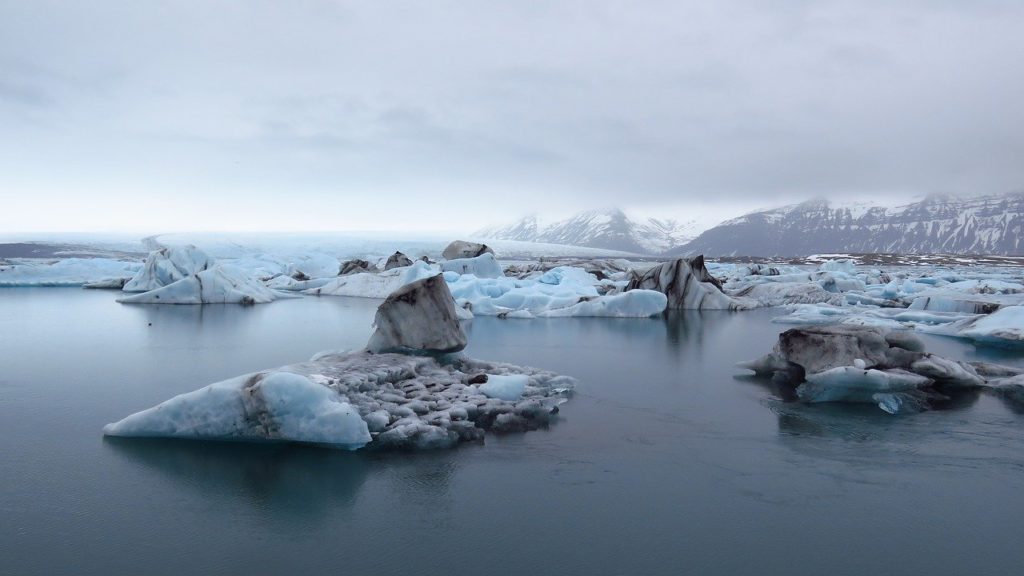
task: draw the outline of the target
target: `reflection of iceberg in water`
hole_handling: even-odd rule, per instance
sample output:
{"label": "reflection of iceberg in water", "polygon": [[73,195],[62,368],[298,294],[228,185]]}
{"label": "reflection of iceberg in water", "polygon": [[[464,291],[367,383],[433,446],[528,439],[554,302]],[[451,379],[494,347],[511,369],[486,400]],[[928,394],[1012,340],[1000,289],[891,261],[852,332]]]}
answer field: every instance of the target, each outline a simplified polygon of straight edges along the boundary
{"label": "reflection of iceberg in water", "polygon": [[103,442],[127,460],[141,463],[164,476],[196,490],[212,500],[223,501],[239,500],[260,509],[272,508],[276,512],[286,511],[291,514],[314,519],[329,514],[332,509],[351,507],[364,483],[371,465],[363,455],[292,445],[263,445],[240,443],[191,442],[163,439],[133,439],[129,441],[108,436]]}
{"label": "reflection of iceberg in water", "polygon": [[452,523],[453,480],[459,469],[457,453],[373,452],[346,452],[294,444],[259,444],[235,442],[200,442],[169,439],[125,439],[105,437],[104,445],[133,466],[141,465],[159,476],[158,480],[177,484],[199,494],[213,505],[250,507],[261,516],[293,526],[330,521],[338,512],[351,510],[364,492],[369,502],[385,498],[400,507],[434,509],[437,513],[424,520],[434,525]]}

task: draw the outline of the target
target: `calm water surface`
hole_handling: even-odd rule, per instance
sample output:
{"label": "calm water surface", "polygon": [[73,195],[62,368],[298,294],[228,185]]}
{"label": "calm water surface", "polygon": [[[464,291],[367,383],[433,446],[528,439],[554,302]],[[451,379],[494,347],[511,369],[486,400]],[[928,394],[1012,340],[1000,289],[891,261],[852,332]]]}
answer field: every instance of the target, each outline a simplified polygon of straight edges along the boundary
{"label": "calm water surface", "polygon": [[[533,365],[578,377],[579,389],[551,430],[488,439],[486,444],[420,454],[366,454],[297,447],[102,438],[101,426],[173,396],[234,375],[306,359],[319,350],[360,347],[368,338],[376,301],[335,298],[288,300],[262,306],[130,306],[114,303],[115,293],[72,289],[0,289],[0,574],[454,574],[612,574],[905,575],[1019,574],[1024,563],[1024,418],[987,395],[949,411],[894,418],[870,407],[785,405],[768,386],[738,377],[733,363],[765,353],[785,326],[769,323],[772,311],[685,314],[666,320],[567,319],[522,321],[479,318],[472,322],[468,353],[476,357]],[[959,358],[983,358],[1020,365],[1024,358],[1006,353],[984,356],[960,342],[931,338],[928,349]]]}

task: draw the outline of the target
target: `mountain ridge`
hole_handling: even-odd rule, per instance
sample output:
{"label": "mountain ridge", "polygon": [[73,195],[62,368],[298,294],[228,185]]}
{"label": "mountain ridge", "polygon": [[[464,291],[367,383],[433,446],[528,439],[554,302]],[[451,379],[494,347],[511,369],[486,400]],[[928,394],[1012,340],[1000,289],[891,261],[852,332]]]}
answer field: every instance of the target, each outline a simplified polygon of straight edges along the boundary
{"label": "mountain ridge", "polygon": [[672,219],[648,218],[641,221],[631,218],[618,208],[584,210],[564,219],[545,224],[535,215],[528,215],[508,225],[481,229],[475,232],[472,236],[482,239],[512,240],[561,244],[607,249],[646,255],[657,255],[696,236],[696,221],[682,222]]}
{"label": "mountain ridge", "polygon": [[928,195],[921,200],[894,207],[888,207],[864,203],[854,206],[819,198],[766,210],[755,211],[726,221],[705,231],[693,239],[667,251],[665,255],[676,256],[703,254],[710,256],[803,256],[818,253],[882,253],[925,254],[932,253],[1018,255],[1024,254],[1024,191],[964,198],[938,194]]}

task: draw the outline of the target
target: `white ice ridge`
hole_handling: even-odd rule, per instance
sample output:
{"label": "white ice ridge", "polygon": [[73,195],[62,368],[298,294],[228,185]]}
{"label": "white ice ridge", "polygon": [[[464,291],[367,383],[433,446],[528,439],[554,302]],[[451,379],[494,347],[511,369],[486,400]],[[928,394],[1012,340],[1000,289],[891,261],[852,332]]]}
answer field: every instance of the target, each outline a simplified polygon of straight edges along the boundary
{"label": "white ice ridge", "polygon": [[0,260],[0,287],[51,287],[80,286],[97,283],[103,283],[120,289],[124,282],[136,274],[141,269],[141,263],[107,258],[68,258],[59,260],[47,259],[17,259],[5,264]]}

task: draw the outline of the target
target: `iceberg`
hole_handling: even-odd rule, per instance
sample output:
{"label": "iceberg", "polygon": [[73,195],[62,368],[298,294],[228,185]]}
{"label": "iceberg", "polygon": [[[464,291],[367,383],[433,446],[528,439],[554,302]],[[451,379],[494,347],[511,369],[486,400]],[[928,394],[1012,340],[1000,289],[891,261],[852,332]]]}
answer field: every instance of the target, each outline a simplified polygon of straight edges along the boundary
{"label": "iceberg", "polygon": [[456,353],[466,345],[465,334],[455,318],[453,299],[442,276],[436,275],[409,283],[390,295],[377,311],[376,330],[365,350],[317,354],[311,361],[229,379],[174,398],[104,427],[104,435],[118,436],[311,443],[342,449],[425,449],[449,447],[461,442],[484,440],[486,432],[507,433],[534,430],[548,425],[576,384],[573,379],[537,369],[474,360]]}
{"label": "iceberg", "polygon": [[1010,306],[1000,309],[988,315],[970,319],[956,326],[956,331],[952,335],[972,340],[979,343],[1003,346],[1017,346],[1024,345],[1024,306]]}
{"label": "iceberg", "polygon": [[494,257],[493,253],[486,253],[479,256],[468,258],[453,259],[441,263],[441,269],[446,272],[451,272],[460,275],[465,275],[470,274],[479,278],[500,278],[504,276],[502,269]]}
{"label": "iceberg", "polygon": [[214,263],[213,259],[193,245],[167,247],[151,252],[147,257],[142,267],[123,287],[124,292],[145,292],[161,288],[210,268]]}
{"label": "iceberg", "polygon": [[411,266],[414,262],[407,256],[398,250],[390,256],[389,256],[384,266],[385,271],[397,268]]}
{"label": "iceberg", "polygon": [[361,273],[371,273],[380,272],[376,265],[368,261],[361,259],[353,259],[341,263],[337,275],[342,276]]}
{"label": "iceberg", "polygon": [[704,265],[703,256],[698,256],[690,259],[680,259],[656,266],[642,274],[635,273],[625,288],[626,291],[641,289],[658,291],[666,295],[668,309],[708,309],[739,310],[753,307],[752,303],[739,300],[729,296],[722,291],[721,283],[710,274]]}
{"label": "iceberg", "polygon": [[599,317],[622,318],[646,318],[662,314],[666,309],[669,300],[664,294],[651,290],[634,290],[624,293],[599,296],[592,299],[584,300],[567,307],[548,309],[538,313],[537,317]]}
{"label": "iceberg", "polygon": [[376,331],[371,338],[366,349],[374,353],[399,352],[410,354],[441,354],[461,351],[467,344],[466,336],[458,320],[453,297],[441,275],[436,275],[404,285],[390,295],[378,308],[375,318]]}
{"label": "iceberg", "polygon": [[832,325],[794,328],[781,333],[772,352],[762,358],[738,364],[762,377],[772,377],[795,388],[796,397],[807,403],[832,402],[871,403],[892,414],[911,413],[929,409],[947,400],[952,395],[985,388],[987,383],[974,366],[926,352],[920,339],[910,332],[869,326]]}
{"label": "iceberg", "polygon": [[239,304],[248,305],[272,302],[282,294],[272,290],[255,278],[232,266],[221,264],[214,264],[211,268],[207,268],[163,286],[139,294],[135,294],[117,299],[122,303],[151,304]]}
{"label": "iceberg", "polygon": [[304,291],[304,294],[328,296],[342,296],[383,299],[403,284],[403,269],[397,268],[381,273],[357,273],[338,277],[329,281],[320,287],[314,287]]}
{"label": "iceberg", "polygon": [[367,425],[356,409],[335,390],[314,382],[308,376],[284,371],[243,376],[217,383],[171,399],[157,406],[132,415],[103,429],[104,434],[111,436],[138,437],[157,437],[228,440],[274,440],[321,444],[352,450],[365,446],[371,439]]}

